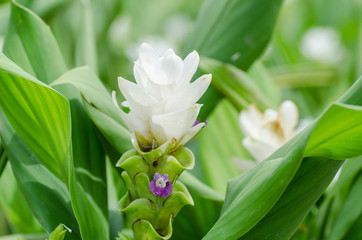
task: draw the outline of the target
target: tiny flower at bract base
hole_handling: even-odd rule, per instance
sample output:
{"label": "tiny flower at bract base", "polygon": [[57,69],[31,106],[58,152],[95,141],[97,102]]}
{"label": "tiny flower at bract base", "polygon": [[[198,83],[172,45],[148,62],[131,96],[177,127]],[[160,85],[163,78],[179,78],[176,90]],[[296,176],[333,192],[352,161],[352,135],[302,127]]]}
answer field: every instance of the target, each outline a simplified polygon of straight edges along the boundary
{"label": "tiny flower at bract base", "polygon": [[[204,122],[193,126],[198,115],[202,105],[196,103],[204,93],[210,84],[212,74],[204,75],[191,83],[190,82],[199,64],[199,56],[196,51],[191,52],[184,60],[177,56],[172,49],[168,49],[162,56],[159,56],[154,49],[144,42],[139,49],[139,58],[134,64],[134,73],[136,84],[121,77],[118,78],[120,90],[127,101],[125,105],[129,106],[130,110],[128,114],[124,112],[120,109],[120,114],[125,123],[132,133],[132,143],[138,151],[147,152],[152,150],[171,140],[175,141],[175,145],[182,146],[194,136],[204,125]],[[115,96],[115,92],[113,92],[113,101],[118,106]]]}
{"label": "tiny flower at bract base", "polygon": [[283,102],[277,112],[271,109],[267,109],[263,114],[253,103],[247,110],[243,110],[240,115],[240,123],[243,134],[244,132],[245,137],[242,142],[245,147],[258,163],[260,162],[269,156],[295,134],[298,121],[298,107],[292,102],[288,100]]}
{"label": "tiny flower at bract base", "polygon": [[164,197],[164,198],[170,196],[170,195],[172,191],[172,185],[169,181],[169,176],[166,174],[161,175],[160,173],[156,172],[154,175],[153,180],[150,182],[149,187],[149,188],[151,191],[155,196]]}

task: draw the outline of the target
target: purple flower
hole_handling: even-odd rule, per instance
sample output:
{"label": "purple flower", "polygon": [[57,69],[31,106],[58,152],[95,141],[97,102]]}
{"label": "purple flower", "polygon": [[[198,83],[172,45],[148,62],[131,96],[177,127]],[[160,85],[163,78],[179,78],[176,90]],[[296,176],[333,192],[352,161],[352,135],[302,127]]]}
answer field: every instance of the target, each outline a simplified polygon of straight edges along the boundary
{"label": "purple flower", "polygon": [[151,191],[155,196],[166,197],[170,196],[171,193],[173,188],[172,189],[172,185],[169,181],[169,176],[166,174],[161,175],[160,173],[156,172],[154,175],[153,180],[150,182],[149,187],[149,188]]}
{"label": "purple flower", "polygon": [[[199,124],[200,122],[197,120],[195,120],[194,124],[191,126],[195,126]],[[204,123],[206,124],[201,128],[205,128],[205,125],[208,124],[208,120],[207,119]]]}

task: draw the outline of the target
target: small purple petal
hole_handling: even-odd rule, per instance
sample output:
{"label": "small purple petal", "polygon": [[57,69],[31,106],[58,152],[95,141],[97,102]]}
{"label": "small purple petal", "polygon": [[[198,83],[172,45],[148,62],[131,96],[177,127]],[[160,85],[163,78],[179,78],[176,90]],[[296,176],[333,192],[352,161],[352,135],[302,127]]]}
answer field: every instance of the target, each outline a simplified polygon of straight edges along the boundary
{"label": "small purple petal", "polygon": [[156,180],[152,180],[149,185],[149,188],[154,195],[157,196],[161,196],[162,193],[164,189],[161,187],[157,187],[156,184]]}
{"label": "small purple petal", "polygon": [[[155,196],[166,197],[170,196],[171,193],[173,188],[171,183],[169,181],[169,176],[166,174],[160,175],[162,174],[156,173],[155,173],[152,181],[150,182],[149,187],[150,190]],[[158,181],[161,177],[164,182],[165,182],[166,186],[164,187],[159,187],[156,185],[157,179]]]}
{"label": "small purple petal", "polygon": [[[200,123],[197,119],[192,126],[192,127],[198,125]],[[204,122],[206,126],[207,123],[208,125],[208,120],[207,120]],[[204,128],[205,128],[205,126],[201,127]]]}
{"label": "small purple petal", "polygon": [[166,186],[163,190],[163,192],[161,196],[162,197],[169,197],[172,192],[173,188],[171,183],[169,181],[168,183],[167,181]]}
{"label": "small purple petal", "polygon": [[160,177],[165,181],[163,182],[168,182],[169,181],[169,177],[168,174],[164,174]]}
{"label": "small purple petal", "polygon": [[161,179],[161,174],[157,172],[154,174],[154,175],[153,179],[157,181],[160,177]]}

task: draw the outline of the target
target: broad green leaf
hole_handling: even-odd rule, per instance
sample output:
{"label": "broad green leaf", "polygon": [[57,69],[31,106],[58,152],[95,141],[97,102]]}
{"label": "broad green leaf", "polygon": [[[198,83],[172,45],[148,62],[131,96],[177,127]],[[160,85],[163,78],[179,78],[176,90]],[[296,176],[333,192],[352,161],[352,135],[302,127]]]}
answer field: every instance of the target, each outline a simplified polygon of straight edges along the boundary
{"label": "broad green leaf", "polygon": [[[71,152],[70,131],[71,133],[69,106],[68,101],[61,95],[32,77],[24,78],[7,73],[13,71],[17,71],[21,75],[27,75],[13,63],[4,56],[0,54],[0,65],[3,69],[0,83],[2,96],[0,103],[18,134],[22,134],[30,149],[37,153],[43,163],[65,181],[68,174],[67,168],[70,166],[70,180],[69,184],[73,208],[78,221],[82,237],[89,240],[92,236],[98,239],[108,239],[108,226],[107,220],[102,211],[84,189],[76,180],[74,162],[69,162],[72,158]],[[40,143],[44,146],[51,145],[44,151],[41,147]],[[49,156],[56,155],[51,158],[45,157],[45,153]],[[10,109],[8,101],[11,101],[12,106]],[[58,170],[63,168],[63,173]],[[54,162],[59,164],[57,167]],[[22,94],[18,93],[22,90]],[[13,80],[16,84],[12,83]]]}
{"label": "broad green leaf", "polygon": [[34,0],[30,1],[26,0],[17,0],[18,3],[30,9],[34,12],[39,16],[43,17],[47,17],[49,15],[51,16],[55,11],[59,11],[59,9],[65,5],[70,3],[72,1],[68,0],[49,0],[45,1],[41,0]]}
{"label": "broad green leaf", "polygon": [[39,17],[27,9],[13,1],[11,8],[11,16],[7,34],[5,38],[4,49],[4,53],[26,71],[41,81],[46,83],[50,83],[66,71],[67,69],[62,56],[55,39],[50,30]]}
{"label": "broad green leaf", "polygon": [[[76,194],[71,194],[73,206],[81,229],[82,235],[92,234],[96,237],[99,232],[107,232],[103,228],[107,229],[107,221],[100,221],[104,224],[98,224],[101,218],[107,219],[107,202],[105,172],[105,160],[104,155],[96,136],[95,129],[85,111],[82,102],[79,92],[69,86],[62,86],[57,89],[65,95],[69,100],[72,114],[72,145],[75,152],[71,152],[70,141],[68,147],[69,151],[73,156],[74,162],[64,164],[66,168],[70,164],[75,167],[71,174],[76,176],[72,176],[72,179],[78,179],[71,182],[75,186],[70,186],[71,189],[80,189],[81,200]],[[14,17],[10,25],[14,28],[14,32],[6,37],[10,39],[5,47],[8,51],[11,58],[43,81],[48,83],[54,80],[66,71],[65,65],[57,44],[47,25],[38,17],[34,14],[18,5],[13,5],[13,12]],[[54,109],[69,119],[58,118],[67,125],[67,131],[61,131],[65,133],[70,132],[69,120],[70,119],[69,112],[65,114],[60,111],[69,110],[68,104],[66,107],[62,106]],[[23,45],[20,56],[16,55],[12,50]],[[84,219],[84,214],[83,210],[87,211],[93,218]],[[15,22],[20,19],[21,23],[26,24],[26,29],[17,22]],[[39,102],[37,103],[29,100],[30,103],[36,105],[43,105]],[[92,227],[92,231],[85,230],[88,226]],[[12,39],[21,39],[18,42],[10,40]],[[42,56],[39,60],[33,56]],[[103,234],[98,237],[104,239]],[[32,65],[31,69],[25,68]],[[100,211],[103,216],[98,216]],[[34,32],[40,33],[34,36]],[[19,42],[22,44],[22,45],[15,45]],[[29,41],[32,47],[28,47]],[[48,102],[45,98],[42,102]],[[15,18],[16,16],[20,16],[22,18]],[[88,37],[84,37],[85,42]],[[68,156],[68,161],[71,157],[72,156]]]}
{"label": "broad green leaf", "polygon": [[14,175],[11,169],[10,164],[8,164],[6,169],[5,169],[1,178],[0,179],[0,204],[12,233],[39,233],[43,232],[41,226],[35,218],[29,206],[23,196],[17,183]]}
{"label": "broad green leaf", "polygon": [[60,222],[64,224],[69,228],[72,229],[72,234],[70,235],[70,239],[80,239],[80,235],[77,222],[73,212],[69,193],[65,184],[46,168],[40,162],[34,155],[23,140],[17,135],[6,118],[3,112],[0,113],[0,134],[3,143],[8,154],[13,171],[19,185],[19,187],[33,212],[46,231],[51,232]]}
{"label": "broad green leaf", "polygon": [[360,216],[349,231],[346,235],[344,239],[358,240],[362,238],[362,233],[361,229],[362,221],[362,216]]}
{"label": "broad green leaf", "polygon": [[0,178],[2,174],[2,172],[3,172],[8,161],[8,156],[7,158],[6,152],[3,145],[2,146],[1,140],[0,138]]}
{"label": "broad green leaf", "polygon": [[93,71],[97,72],[97,56],[95,43],[94,22],[91,0],[78,1],[80,16],[79,27],[79,31],[77,32],[76,53],[76,65],[79,66],[88,65]]}
{"label": "broad green leaf", "polygon": [[[246,234],[239,239],[273,239],[277,240],[282,239],[289,239],[291,235],[302,221],[326,188],[343,162],[321,157],[305,158],[301,166],[286,190],[278,201],[263,219]],[[277,231],[274,229],[280,229]]]}
{"label": "broad green leaf", "polygon": [[304,134],[299,134],[282,147],[276,152],[270,156],[268,161],[264,161],[252,169],[229,182],[225,200],[220,218],[203,239],[237,239],[250,230],[255,224],[259,222],[278,200],[295,174],[301,162],[303,152],[305,145],[296,143],[306,143],[307,136]]}
{"label": "broad green leaf", "polygon": [[338,216],[333,226],[329,235],[328,240],[335,240],[344,239],[344,237],[353,225],[362,215],[362,203],[361,199],[362,179],[362,175],[360,174],[357,179],[356,179],[342,208],[338,215]]}
{"label": "broad green leaf", "polygon": [[210,58],[202,57],[200,63],[200,69],[205,73],[212,73],[212,79],[211,83],[216,89],[222,93],[240,110],[248,107],[251,103],[255,103],[258,106],[263,109],[269,107],[271,107],[270,104],[263,94],[258,85],[252,80],[248,74],[244,72],[240,69],[230,64],[224,63]]}
{"label": "broad green leaf", "polygon": [[221,210],[221,202],[217,202],[213,200],[206,199],[193,194],[192,195],[194,202],[194,206],[185,206],[180,212],[175,219],[173,223],[173,234],[172,239],[181,239],[198,240],[202,238],[208,231],[217,220]]}
{"label": "broad green leaf", "polygon": [[[256,59],[260,56],[267,44],[271,36],[282,2],[282,0],[271,1],[265,0],[226,0],[222,1],[216,0],[205,0],[200,11],[194,28],[183,49],[184,55],[195,49],[200,55],[212,58],[226,63],[230,63],[246,71]],[[201,115],[203,121],[217,103],[221,97],[211,86],[204,95],[200,101],[210,107],[204,109]]]}
{"label": "broad green leaf", "polygon": [[334,104],[327,111],[318,122],[318,123],[310,137],[310,140],[306,148],[305,156],[324,156],[336,159],[342,159],[351,158],[359,155],[361,151],[360,139],[362,139],[362,106],[358,106],[343,104]]}
{"label": "broad green leaf", "polygon": [[213,0],[208,0],[204,2],[195,25],[195,27],[186,44],[184,53],[187,53],[195,49],[202,55],[235,65],[242,69],[246,70],[262,52],[270,39],[278,14],[281,5],[283,1],[281,0],[272,1],[266,0],[227,0],[223,1]]}
{"label": "broad green leaf", "polygon": [[234,107],[226,100],[224,100],[218,105],[208,119],[208,123],[205,128],[201,131],[199,140],[200,140],[200,160],[207,183],[219,192],[224,194],[226,188],[226,184],[228,180],[239,175],[242,172],[236,167],[235,162],[239,158],[246,158],[250,155],[242,148],[242,135],[238,121],[238,113]]}
{"label": "broad green leaf", "polygon": [[187,172],[184,172],[179,178],[180,181],[187,187],[190,192],[192,196],[197,196],[201,198],[210,199],[208,200],[218,201],[222,202],[224,200],[224,196],[214,190],[207,185],[203,183],[191,174]]}
{"label": "broad green leaf", "polygon": [[66,182],[68,173],[69,157],[70,154],[69,149],[71,141],[70,122],[69,104],[66,98],[44,84],[27,74],[2,54],[0,52],[0,105],[5,113],[9,121],[17,132],[44,165],[59,178]]}
{"label": "broad green leaf", "polygon": [[56,86],[69,83],[75,86],[81,93],[84,99],[84,105],[91,119],[111,145],[118,151],[122,153],[128,150],[132,147],[130,139],[131,137],[129,132],[120,117],[117,109],[113,103],[110,95],[100,81],[88,67],[79,67],[68,72],[54,82],[53,82],[52,86]]}
{"label": "broad green leaf", "polygon": [[[322,116],[275,152],[268,159],[244,174],[230,181],[221,216],[218,221],[209,232],[204,239],[235,239],[242,236],[255,226],[255,230],[250,231],[251,239],[259,238],[264,239],[269,236],[273,239],[290,238],[300,223],[327,186],[329,181],[333,178],[334,173],[338,170],[339,164],[333,165],[331,161],[322,161],[314,163],[320,165],[319,169],[326,169],[326,175],[321,174],[317,175],[318,181],[314,191],[310,190],[316,182],[312,181],[305,181],[300,191],[311,195],[312,197],[302,205],[298,207],[289,207],[288,214],[276,210],[284,207],[299,198],[294,192],[294,188],[298,188],[298,174],[295,179],[289,186],[290,191],[284,191],[294,176],[304,155],[304,151],[308,141],[313,142],[311,135],[313,131],[324,116]],[[343,111],[344,116],[351,114],[359,107],[352,107],[351,104],[362,105],[362,97],[360,94],[362,87],[362,81],[360,78],[345,94],[336,105],[344,107],[345,111]],[[342,159],[355,156],[362,155],[362,148],[358,151],[354,150],[350,153],[341,148],[337,150],[336,154]],[[308,167],[307,163],[303,161],[303,165],[299,168],[303,176],[310,174],[309,171],[315,171],[315,167]],[[323,141],[327,141],[332,136],[325,134]],[[357,127],[354,134],[359,135],[361,130]],[[325,112],[333,111],[334,106],[332,106]],[[290,216],[294,216],[293,221],[287,221]],[[343,129],[345,125],[341,124],[337,126]],[[317,146],[314,150],[321,151]],[[341,132],[336,129],[335,134]],[[276,236],[275,229],[279,229]],[[317,161],[319,158],[310,158]],[[343,123],[349,124],[348,120]],[[335,112],[336,115],[342,112]],[[327,145],[322,148],[331,146]],[[270,189],[273,189],[271,194]]]}

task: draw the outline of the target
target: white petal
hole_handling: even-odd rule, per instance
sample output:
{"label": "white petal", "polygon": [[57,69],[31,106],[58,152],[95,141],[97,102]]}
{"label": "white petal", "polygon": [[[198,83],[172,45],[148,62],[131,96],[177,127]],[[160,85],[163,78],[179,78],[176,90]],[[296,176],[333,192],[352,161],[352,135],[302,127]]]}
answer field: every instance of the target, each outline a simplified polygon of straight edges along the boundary
{"label": "white petal", "polygon": [[185,135],[188,129],[192,127],[199,113],[200,109],[202,105],[200,104],[195,104],[195,105],[185,110],[170,113],[162,115],[158,115],[152,116],[150,123],[151,127],[151,131],[153,136],[156,140],[157,144],[160,145],[164,143],[173,138],[178,140]]}
{"label": "white petal", "polygon": [[264,116],[264,123],[273,122],[277,120],[278,116],[278,112],[275,111],[271,109],[267,109],[266,111],[265,109]]}
{"label": "white petal", "polygon": [[262,125],[264,116],[254,104],[253,104],[249,106],[247,110],[243,110],[240,114],[240,125],[243,132],[246,137],[252,137],[258,139],[259,139],[259,132]]}
{"label": "white petal", "polygon": [[141,65],[140,64],[139,60],[138,60],[134,62],[134,66],[133,71],[135,79],[138,85],[144,89],[146,89],[148,85],[149,81],[150,83],[149,77],[144,70],[143,70]]}
{"label": "white petal", "polygon": [[153,98],[153,97],[149,95],[141,88],[134,83],[124,79],[125,78],[119,77],[118,79],[119,87],[123,95],[131,105],[131,106],[138,105],[147,106],[151,106],[157,103],[157,100]]}
{"label": "white petal", "polygon": [[[139,63],[135,62],[134,69],[134,73],[136,81],[140,85],[142,85],[145,92],[153,97],[158,100],[161,96],[160,97],[161,87],[163,87],[159,85],[150,80],[150,79],[146,72],[145,71]],[[138,82],[142,83],[140,84]]]}
{"label": "white petal", "polygon": [[242,142],[244,146],[248,151],[255,159],[258,162],[260,162],[264,160],[272,154],[272,153],[277,149],[265,142],[257,140],[247,137],[248,138],[244,138]]}
{"label": "white petal", "polygon": [[135,130],[140,134],[141,134],[146,138],[150,138],[149,134],[149,130],[147,128],[147,124],[143,121],[135,116],[131,110],[128,114],[121,110],[117,102],[116,96],[116,92],[114,90],[112,93],[112,98],[113,102],[116,106],[122,119],[126,125],[130,132],[134,132]]}
{"label": "white petal", "polygon": [[162,57],[171,56],[177,56],[172,48],[168,48],[170,49],[167,49],[165,53],[164,53]]}
{"label": "white petal", "polygon": [[279,112],[280,123],[285,139],[286,140],[290,138],[292,136],[298,122],[298,117],[299,119],[298,113],[298,109],[296,105],[291,101],[288,100],[283,102],[279,109],[278,114]]}
{"label": "white petal", "polygon": [[190,81],[195,73],[199,64],[199,60],[200,60],[198,53],[196,51],[192,51],[184,60],[184,67],[183,72],[178,83],[177,82],[178,86],[182,86]]}
{"label": "white petal", "polygon": [[190,128],[186,133],[181,139],[179,143],[178,142],[178,146],[182,146],[184,145],[194,137],[205,125],[205,123],[200,123]]}
{"label": "white petal", "polygon": [[139,54],[139,61],[141,65],[145,68],[146,72],[147,72],[153,68],[154,64],[158,62],[159,60],[159,56],[155,50],[149,45],[147,43],[143,43],[140,47]]}
{"label": "white petal", "polygon": [[172,83],[179,78],[183,70],[184,66],[183,62],[181,58],[175,55],[169,55],[167,56],[162,58],[160,62],[161,66],[161,71],[163,71],[165,75],[165,77],[161,80],[163,81],[158,81],[159,84],[167,85]]}
{"label": "white petal", "polygon": [[182,89],[168,99],[165,103],[165,110],[166,112],[183,110],[195,104],[201,97],[205,92],[210,84],[212,78],[211,74],[207,74],[202,76],[192,83],[187,85]]}

